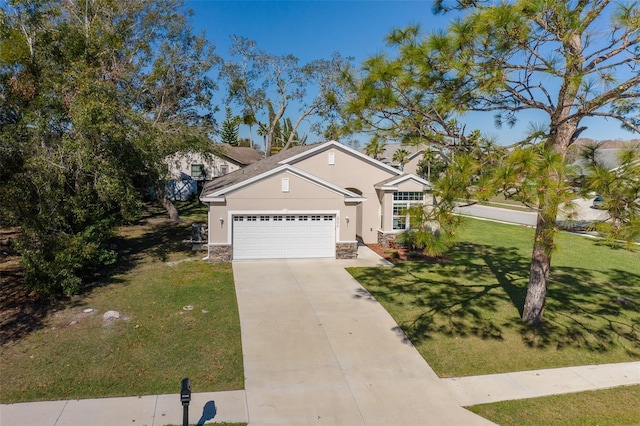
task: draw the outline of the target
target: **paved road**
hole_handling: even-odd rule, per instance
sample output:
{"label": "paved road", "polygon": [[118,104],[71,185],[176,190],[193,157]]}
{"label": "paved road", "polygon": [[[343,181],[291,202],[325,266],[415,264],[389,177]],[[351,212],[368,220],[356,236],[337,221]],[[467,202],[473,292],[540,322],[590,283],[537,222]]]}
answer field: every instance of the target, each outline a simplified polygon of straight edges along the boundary
{"label": "paved road", "polygon": [[[503,208],[476,204],[471,206],[458,207],[454,210],[458,213],[465,215],[504,222],[520,224],[530,226],[536,226],[536,212],[531,212],[519,211]],[[584,225],[591,222],[606,220],[608,217],[608,212],[601,210],[597,210],[592,207],[593,199],[575,199],[571,209],[565,208],[561,204],[557,218],[558,222],[565,222],[569,216],[575,224]]]}
{"label": "paved road", "polygon": [[493,220],[510,223],[514,223],[534,226],[536,223],[536,213],[532,212],[524,212],[507,209],[493,207],[475,204],[477,205],[458,207],[454,210],[458,213],[465,215]]}

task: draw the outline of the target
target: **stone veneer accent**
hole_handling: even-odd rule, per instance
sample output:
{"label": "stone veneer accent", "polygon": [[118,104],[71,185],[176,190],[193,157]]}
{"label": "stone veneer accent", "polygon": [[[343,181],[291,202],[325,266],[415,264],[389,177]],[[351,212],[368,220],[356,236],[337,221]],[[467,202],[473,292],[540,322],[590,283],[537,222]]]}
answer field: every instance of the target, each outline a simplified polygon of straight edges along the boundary
{"label": "stone veneer accent", "polygon": [[336,259],[353,259],[357,258],[357,254],[358,242],[343,242],[341,243],[336,243]]}
{"label": "stone veneer accent", "polygon": [[391,248],[395,247],[395,239],[397,235],[397,233],[385,233],[379,230],[378,231],[378,242],[382,247],[387,248]]}
{"label": "stone veneer accent", "polygon": [[208,245],[208,261],[214,263],[228,262],[232,260],[232,245]]}

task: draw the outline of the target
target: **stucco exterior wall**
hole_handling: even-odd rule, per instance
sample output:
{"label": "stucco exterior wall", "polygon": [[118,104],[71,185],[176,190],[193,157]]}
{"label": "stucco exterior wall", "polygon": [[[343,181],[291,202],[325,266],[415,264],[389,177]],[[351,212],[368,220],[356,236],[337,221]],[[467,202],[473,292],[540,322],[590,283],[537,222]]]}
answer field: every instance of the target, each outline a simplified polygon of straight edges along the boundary
{"label": "stucco exterior wall", "polygon": [[[336,242],[352,242],[356,240],[356,231],[355,222],[346,223],[346,217],[356,218],[356,203],[345,203],[344,195],[333,191],[287,171],[283,171],[274,175],[243,188],[239,191],[227,194],[224,203],[210,203],[209,212],[209,242],[215,244],[231,244],[231,227],[233,214],[261,214],[294,214],[300,212],[310,211],[336,215]],[[289,179],[289,189],[287,193],[283,191],[283,178]]]}
{"label": "stucco exterior wall", "polygon": [[403,172],[409,174],[413,174],[418,175],[417,171],[418,165],[418,163],[422,160],[423,156],[422,152],[421,154],[417,155],[408,162],[403,166]]}
{"label": "stucco exterior wall", "polygon": [[[380,191],[381,197],[382,223],[382,226],[378,228],[384,232],[388,232],[392,230],[392,214],[393,196],[393,192],[389,191]],[[378,238],[376,232],[376,241]]]}
{"label": "stucco exterior wall", "polygon": [[[380,225],[380,211],[378,197],[373,184],[397,175],[391,171],[356,158],[352,154],[333,147],[313,156],[291,163],[294,167],[302,169],[320,178],[344,188],[359,190],[367,200],[363,203],[360,225],[361,237],[365,243],[375,243],[377,239],[377,230]],[[360,219],[354,212],[350,217],[353,224],[353,219]],[[333,154],[333,164],[330,164],[330,159]]]}

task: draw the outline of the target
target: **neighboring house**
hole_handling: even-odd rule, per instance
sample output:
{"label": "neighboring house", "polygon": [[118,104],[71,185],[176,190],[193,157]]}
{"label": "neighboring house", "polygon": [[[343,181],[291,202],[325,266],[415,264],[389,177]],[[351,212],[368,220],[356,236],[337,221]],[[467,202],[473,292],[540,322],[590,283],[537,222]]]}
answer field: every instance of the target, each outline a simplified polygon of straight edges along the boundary
{"label": "neighboring house", "polygon": [[193,152],[181,153],[176,153],[164,159],[168,169],[168,183],[167,187],[169,198],[175,200],[185,200],[200,191],[204,182],[209,181],[217,177],[225,175],[260,160],[263,156],[253,148],[245,147],[234,147],[227,144],[216,144],[217,154]]}
{"label": "neighboring house", "polygon": [[[426,148],[422,145],[418,146],[408,145],[397,143],[385,144],[384,149],[380,157],[380,161],[393,167],[400,169],[406,173],[416,174],[418,164],[423,157]],[[401,168],[400,164],[393,160],[394,154],[401,149],[407,151],[409,154],[406,159],[407,161]]]}
{"label": "neighboring house", "polygon": [[200,199],[209,205],[208,220],[208,260],[213,261],[225,261],[233,259],[289,258],[353,258],[357,256],[357,242],[386,244],[407,227],[406,207],[418,204],[425,204],[426,192],[432,188],[428,182],[414,175],[407,174],[338,142],[331,142],[293,147],[239,170],[205,184]]}
{"label": "neighboring house", "polygon": [[[621,149],[615,148],[607,148],[605,149],[599,149],[596,153],[596,161],[603,166],[608,170],[614,170],[620,166],[620,161],[619,157],[622,151]],[[572,165],[578,167],[579,173],[583,175],[587,173],[587,168],[588,162],[584,159],[580,158],[574,162]]]}

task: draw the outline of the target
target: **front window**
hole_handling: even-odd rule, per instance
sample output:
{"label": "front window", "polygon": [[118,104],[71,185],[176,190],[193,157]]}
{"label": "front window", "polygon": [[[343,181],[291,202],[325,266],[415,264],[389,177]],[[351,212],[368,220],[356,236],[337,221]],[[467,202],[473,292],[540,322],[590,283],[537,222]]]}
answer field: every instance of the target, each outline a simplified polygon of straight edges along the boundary
{"label": "front window", "polygon": [[404,230],[409,228],[409,216],[408,212],[411,207],[419,206],[424,204],[424,192],[394,192],[393,207],[393,230]]}
{"label": "front window", "polygon": [[228,165],[224,164],[220,166],[220,169],[221,175],[226,175],[228,172]]}
{"label": "front window", "polygon": [[191,167],[191,175],[192,179],[196,180],[200,180],[205,178],[205,172],[204,165],[200,164],[192,164]]}

